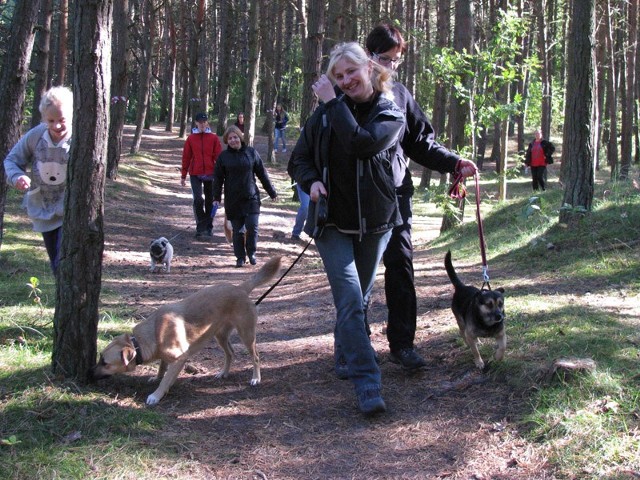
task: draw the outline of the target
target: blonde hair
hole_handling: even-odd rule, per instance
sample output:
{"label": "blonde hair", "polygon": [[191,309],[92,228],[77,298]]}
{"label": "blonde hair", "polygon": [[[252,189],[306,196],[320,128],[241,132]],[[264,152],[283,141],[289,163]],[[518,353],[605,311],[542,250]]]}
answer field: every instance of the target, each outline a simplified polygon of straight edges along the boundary
{"label": "blonde hair", "polygon": [[357,66],[368,65],[372,67],[371,80],[372,85],[375,91],[382,92],[390,96],[392,87],[392,75],[390,71],[376,62],[371,61],[364,49],[356,42],[347,42],[335,45],[331,51],[327,71],[327,76],[332,82],[337,83],[335,76],[333,71],[337,62],[343,58]]}
{"label": "blonde hair", "polygon": [[39,104],[39,110],[42,117],[44,117],[47,110],[52,106],[58,107],[64,114],[66,122],[70,125],[72,123],[73,109],[73,93],[68,87],[56,86],[58,87],[53,87],[44,93]]}
{"label": "blonde hair", "polygon": [[231,133],[234,133],[240,138],[241,142],[244,142],[244,135],[240,129],[236,126],[234,125],[230,125],[225,131],[223,135],[223,142],[228,145],[228,138]]}

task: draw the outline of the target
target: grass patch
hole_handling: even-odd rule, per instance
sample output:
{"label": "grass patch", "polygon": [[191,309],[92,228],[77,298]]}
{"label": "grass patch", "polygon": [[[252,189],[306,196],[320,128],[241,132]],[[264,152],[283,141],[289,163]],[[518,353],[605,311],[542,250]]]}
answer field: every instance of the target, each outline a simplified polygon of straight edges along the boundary
{"label": "grass patch", "polygon": [[[597,184],[593,211],[578,224],[570,228],[557,222],[563,191],[553,189],[534,196],[527,192],[503,202],[483,197],[482,214],[492,285],[505,287],[509,344],[506,361],[494,365],[493,374],[520,391],[532,390],[529,411],[518,420],[522,434],[545,451],[559,478],[629,478],[629,472],[640,472],[640,332],[638,328],[640,252],[640,193],[631,182],[617,183],[603,181]],[[442,235],[429,246],[442,254],[449,248],[460,261],[481,264],[475,209],[475,198],[470,195],[464,224]],[[567,377],[549,373],[553,361],[563,357],[590,358],[596,362],[596,371]],[[485,178],[484,192],[496,190],[498,186]]]}

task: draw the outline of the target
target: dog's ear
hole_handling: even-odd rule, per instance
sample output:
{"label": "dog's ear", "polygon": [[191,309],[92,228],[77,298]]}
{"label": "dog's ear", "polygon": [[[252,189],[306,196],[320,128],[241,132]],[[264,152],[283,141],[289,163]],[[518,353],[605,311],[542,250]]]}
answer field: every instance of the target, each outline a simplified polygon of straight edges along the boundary
{"label": "dog's ear", "polygon": [[128,367],[129,363],[133,361],[135,359],[136,353],[135,349],[128,346],[126,346],[122,349],[121,354],[121,358],[123,363],[125,367]]}
{"label": "dog's ear", "polygon": [[503,294],[504,294],[505,291],[504,288],[500,287],[498,288],[496,288],[495,291],[499,292]]}
{"label": "dog's ear", "polygon": [[161,243],[162,247],[166,247],[167,243],[168,245],[168,240],[164,239],[162,239]]}

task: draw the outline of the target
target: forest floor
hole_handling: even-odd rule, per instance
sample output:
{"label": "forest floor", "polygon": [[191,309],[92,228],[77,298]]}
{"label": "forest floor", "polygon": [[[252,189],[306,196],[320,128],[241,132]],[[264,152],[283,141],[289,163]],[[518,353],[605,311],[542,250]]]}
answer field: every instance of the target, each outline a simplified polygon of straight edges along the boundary
{"label": "forest floor", "polygon": [[[386,312],[382,265],[379,271],[371,308],[372,342],[380,356],[386,413],[368,420],[359,413],[351,382],[338,380],[333,373],[333,338],[334,310],[328,284],[316,249],[312,244],[295,266],[260,305],[257,338],[262,367],[262,384],[252,388],[249,355],[236,336],[232,337],[237,356],[228,379],[213,378],[223,362],[222,352],[214,342],[190,361],[166,397],[156,407],[167,419],[161,433],[148,437],[148,448],[170,445],[181,462],[158,453],[156,478],[172,478],[223,479],[547,479],[555,477],[541,450],[518,431],[518,422],[531,408],[528,391],[516,391],[508,383],[475,370],[469,349],[462,346],[449,306],[452,290],[440,259],[428,251],[426,242],[436,234],[440,225],[433,220],[414,218],[415,263],[418,298],[417,350],[428,360],[428,367],[410,376],[390,361],[385,332]],[[283,267],[289,267],[305,245],[289,241],[296,205],[283,201],[292,191],[281,191],[279,201],[265,200],[261,213],[257,267],[236,268],[231,245],[225,241],[220,213],[214,220],[214,238],[204,241],[194,238],[190,188],[180,186],[179,169],[183,140],[156,127],[144,133],[141,150],[152,155],[139,159],[123,155],[122,165],[145,170],[150,182],[143,185],[129,180],[123,167],[118,181],[107,183],[103,283],[105,310],[123,308],[139,320],[161,304],[179,300],[204,286],[221,282],[241,283],[271,256],[283,255]],[[153,389],[145,380],[155,373],[155,366],[143,366],[133,374],[114,377],[97,387],[127,408],[144,408],[144,400]],[[148,243],[160,235],[170,238],[175,250],[171,273],[149,273]],[[272,179],[285,184],[288,154],[280,154],[276,165],[266,164]],[[254,145],[266,159],[266,139],[258,136]],[[129,149],[131,130],[127,129],[122,151]],[[251,296],[257,299],[267,288],[258,287]]]}

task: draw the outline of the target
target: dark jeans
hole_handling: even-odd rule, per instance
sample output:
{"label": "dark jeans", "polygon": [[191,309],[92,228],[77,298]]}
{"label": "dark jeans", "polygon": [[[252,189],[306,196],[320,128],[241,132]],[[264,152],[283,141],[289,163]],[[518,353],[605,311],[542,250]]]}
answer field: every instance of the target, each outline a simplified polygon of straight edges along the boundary
{"label": "dark jeans", "polygon": [[196,229],[197,233],[211,233],[213,222],[211,215],[213,200],[213,180],[202,180],[196,175],[190,175],[190,181],[193,198],[193,208],[196,225]]}
{"label": "dark jeans", "polygon": [[258,226],[259,214],[249,214],[239,218],[234,219],[230,219],[233,231],[232,240],[233,244],[234,254],[238,260],[246,260],[247,255],[250,257],[255,255],[257,248]]}
{"label": "dark jeans", "polygon": [[417,305],[416,292],[414,284],[414,275],[411,234],[412,212],[412,200],[411,195],[398,195],[398,202],[403,224],[393,229],[391,238],[383,255],[383,260],[385,267],[385,290],[388,312],[387,336],[390,349],[393,353],[404,348],[412,348],[415,337],[417,314]]}
{"label": "dark jeans", "polygon": [[62,227],[46,232],[42,232],[42,235],[47,253],[50,261],[50,265],[54,275],[56,274],[60,259],[60,249],[62,238]]}
{"label": "dark jeans", "polygon": [[534,191],[541,189],[542,191],[546,191],[546,166],[540,166],[538,167],[531,167],[532,181],[532,186]]}

